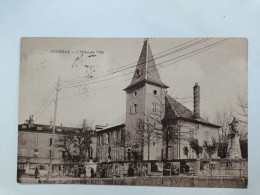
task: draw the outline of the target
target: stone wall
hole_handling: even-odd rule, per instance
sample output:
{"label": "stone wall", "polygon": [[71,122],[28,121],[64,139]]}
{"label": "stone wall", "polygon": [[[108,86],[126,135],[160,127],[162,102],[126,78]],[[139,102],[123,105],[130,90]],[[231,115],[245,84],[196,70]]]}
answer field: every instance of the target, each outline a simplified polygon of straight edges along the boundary
{"label": "stone wall", "polygon": [[[165,177],[159,176],[161,177],[136,177],[114,178],[96,178],[92,179],[86,178],[82,179],[78,178],[54,179],[42,179],[41,181],[42,183],[61,184],[83,184],[106,185],[123,185],[144,186],[150,186],[173,187],[204,187],[213,188],[211,187],[218,188],[247,188],[248,182],[248,178],[229,178],[207,177],[192,177],[170,176]],[[21,179],[20,182],[23,183],[28,183]]]}

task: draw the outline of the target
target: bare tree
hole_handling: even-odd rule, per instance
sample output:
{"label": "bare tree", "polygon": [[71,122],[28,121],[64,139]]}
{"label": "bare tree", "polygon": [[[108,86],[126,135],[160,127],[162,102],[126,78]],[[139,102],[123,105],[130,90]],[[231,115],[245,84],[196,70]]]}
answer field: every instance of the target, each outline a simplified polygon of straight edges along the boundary
{"label": "bare tree", "polygon": [[237,104],[235,108],[233,106],[233,111],[235,116],[239,119],[239,123],[240,122],[247,126],[248,124],[248,102],[246,97],[244,96],[238,96],[237,99]]}
{"label": "bare tree", "polygon": [[227,141],[229,130],[229,124],[232,120],[233,116],[232,109],[225,107],[224,108],[220,110],[216,110],[214,118],[214,122],[220,126],[221,126],[219,133],[218,148],[218,156],[222,158],[225,158],[226,156],[228,144],[228,139]]}
{"label": "bare tree", "polygon": [[92,158],[92,149],[91,147],[92,139],[94,135],[94,131],[90,129],[92,124],[92,122],[89,126],[84,119],[83,123],[83,127],[75,130],[66,132],[63,136],[60,136],[56,144],[55,143],[55,147],[62,149],[63,152],[62,157],[65,163],[76,163],[76,164],[84,162],[86,159],[87,153],[89,158]]}
{"label": "bare tree", "polygon": [[205,150],[211,160],[212,155],[216,152],[216,151],[218,147],[218,145],[215,139],[213,137],[212,139],[212,143],[207,142],[209,141],[204,140],[203,145],[204,150]]}
{"label": "bare tree", "polygon": [[194,150],[197,156],[198,159],[200,157],[198,156],[202,153],[203,149],[203,148],[199,143],[197,138],[192,138],[194,137],[190,138],[189,143],[190,147]]}

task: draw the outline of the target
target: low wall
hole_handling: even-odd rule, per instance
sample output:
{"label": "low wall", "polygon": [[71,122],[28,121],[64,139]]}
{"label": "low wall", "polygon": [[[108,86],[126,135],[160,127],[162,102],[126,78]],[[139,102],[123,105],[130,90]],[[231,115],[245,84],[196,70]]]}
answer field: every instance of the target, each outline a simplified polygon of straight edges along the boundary
{"label": "low wall", "polygon": [[[208,177],[195,177],[197,176],[192,177],[170,176],[163,176],[155,177],[149,176],[151,177],[136,177],[114,178],[95,178],[91,179],[87,178],[82,179],[78,178],[78,179],[74,178],[70,179],[71,178],[65,179],[42,179],[41,181],[42,183],[61,184],[84,184],[105,185],[122,185],[145,186],[151,186],[174,187],[203,187],[226,188],[247,188],[248,178],[230,178]],[[23,181],[20,182],[23,183]]]}

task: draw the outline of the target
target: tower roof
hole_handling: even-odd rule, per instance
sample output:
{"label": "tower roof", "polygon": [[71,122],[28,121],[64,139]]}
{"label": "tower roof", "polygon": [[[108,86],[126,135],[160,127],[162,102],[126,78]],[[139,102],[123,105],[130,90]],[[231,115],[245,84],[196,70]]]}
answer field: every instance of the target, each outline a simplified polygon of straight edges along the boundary
{"label": "tower roof", "polygon": [[137,64],[136,67],[132,80],[129,86],[124,89],[125,91],[130,90],[133,88],[134,88],[140,84],[145,83],[145,82],[159,86],[164,88],[168,88],[168,86],[164,84],[161,80],[158,70],[155,63],[151,49],[147,39],[144,42],[142,50]]}

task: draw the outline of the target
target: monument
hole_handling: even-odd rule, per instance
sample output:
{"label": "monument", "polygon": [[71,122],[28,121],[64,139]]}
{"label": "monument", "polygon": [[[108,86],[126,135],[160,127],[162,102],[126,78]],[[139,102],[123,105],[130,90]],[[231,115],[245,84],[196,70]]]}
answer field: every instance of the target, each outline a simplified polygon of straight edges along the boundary
{"label": "monument", "polygon": [[227,156],[229,158],[242,158],[241,154],[240,141],[240,136],[238,130],[238,122],[235,117],[234,117],[232,122],[229,125],[230,133],[229,131],[228,138]]}

